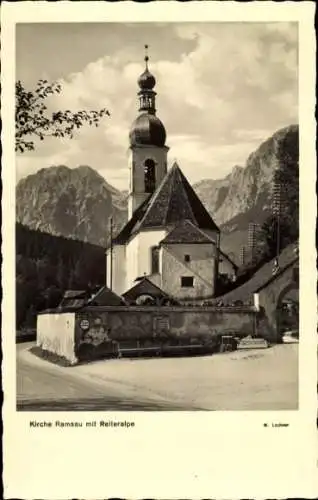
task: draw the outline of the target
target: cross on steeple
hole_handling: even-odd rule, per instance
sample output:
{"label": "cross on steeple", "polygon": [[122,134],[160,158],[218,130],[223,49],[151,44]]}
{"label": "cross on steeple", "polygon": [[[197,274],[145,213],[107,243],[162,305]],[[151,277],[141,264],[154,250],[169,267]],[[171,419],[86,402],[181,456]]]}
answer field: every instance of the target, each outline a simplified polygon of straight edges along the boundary
{"label": "cross on steeple", "polygon": [[147,44],[144,46],[145,50],[145,55],[144,59],[146,64],[146,69],[148,69],[148,63],[149,59],[148,52],[148,48],[149,48]]}

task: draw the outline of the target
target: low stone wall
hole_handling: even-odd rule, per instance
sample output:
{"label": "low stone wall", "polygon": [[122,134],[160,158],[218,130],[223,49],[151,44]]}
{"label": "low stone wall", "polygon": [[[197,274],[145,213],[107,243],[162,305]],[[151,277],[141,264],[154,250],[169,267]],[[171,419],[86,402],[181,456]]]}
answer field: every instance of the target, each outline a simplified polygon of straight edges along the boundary
{"label": "low stone wall", "polygon": [[75,312],[62,312],[52,311],[39,314],[37,320],[37,346],[64,358],[73,363],[117,356],[120,349],[142,347],[197,345],[213,350],[217,343],[219,335],[234,334],[245,336],[255,333],[256,317],[255,307],[191,307],[187,306],[179,307],[95,306],[85,308]]}
{"label": "low stone wall", "polygon": [[52,312],[39,314],[37,317],[37,325],[36,342],[37,346],[46,351],[51,352],[66,359],[71,363],[77,363],[77,358],[75,352],[76,348],[75,343],[75,313],[73,312],[62,313]]}
{"label": "low stone wall", "polygon": [[122,307],[97,307],[85,308],[76,314],[75,331],[76,357],[81,360],[98,358],[117,354],[118,348],[148,347],[165,344],[170,345],[197,344],[211,347],[219,334],[235,333],[243,336],[255,333],[255,311],[253,307],[158,307]]}

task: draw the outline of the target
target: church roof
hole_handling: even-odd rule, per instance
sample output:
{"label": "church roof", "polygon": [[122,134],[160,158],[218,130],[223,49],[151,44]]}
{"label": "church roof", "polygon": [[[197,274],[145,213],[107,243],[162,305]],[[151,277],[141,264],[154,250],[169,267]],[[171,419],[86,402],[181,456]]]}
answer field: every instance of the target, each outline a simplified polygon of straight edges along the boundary
{"label": "church roof", "polygon": [[[185,243],[189,244],[196,243],[208,243],[216,245],[215,237],[215,233],[210,230],[203,230],[194,225],[191,221],[186,220],[181,222],[178,226],[174,227],[170,233],[159,243],[164,244],[176,244]],[[220,249],[219,250],[220,256],[227,260],[236,270],[238,267],[230,258],[229,256]]]}
{"label": "church roof", "polygon": [[147,66],[145,70],[138,79],[138,83],[139,87],[143,90],[152,90],[155,86],[156,82],[155,78],[150,72]]}
{"label": "church roof", "polygon": [[133,234],[143,229],[160,228],[172,228],[185,220],[189,221],[200,229],[220,231],[176,163],[174,164],[154,193],[136,210],[131,218],[113,242],[115,244],[125,244]]}
{"label": "church roof", "polygon": [[139,115],[136,119],[132,125],[129,135],[130,142],[131,146],[136,146],[149,145],[161,147],[165,146],[166,137],[166,133],[165,128],[163,124],[159,118],[153,114],[147,112]]}
{"label": "church roof", "polygon": [[118,234],[113,240],[113,244],[118,245],[124,245],[130,238],[134,234],[135,234],[146,211],[148,207],[148,205],[151,195],[134,211],[132,216]]}
{"label": "church roof", "polygon": [[189,220],[185,220],[175,227],[170,232],[161,242],[163,244],[193,243],[215,243],[215,240],[212,239],[210,235],[207,234],[196,226]]}

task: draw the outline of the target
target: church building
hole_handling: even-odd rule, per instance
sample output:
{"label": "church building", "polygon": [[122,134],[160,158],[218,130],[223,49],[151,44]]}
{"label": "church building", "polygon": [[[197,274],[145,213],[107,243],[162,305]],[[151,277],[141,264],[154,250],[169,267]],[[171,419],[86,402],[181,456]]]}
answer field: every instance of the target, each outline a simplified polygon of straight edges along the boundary
{"label": "church building", "polygon": [[185,177],[177,163],[168,168],[168,147],[166,143],[166,129],[156,113],[156,93],[154,89],[156,82],[148,67],[148,55],[145,59],[145,70],[138,79],[139,113],[130,130],[129,165],[130,182],[128,204],[128,221],[107,250],[107,286],[117,294],[122,296],[141,282],[146,280],[169,297],[185,300],[210,298],[214,296],[219,265],[220,245],[220,231]]}

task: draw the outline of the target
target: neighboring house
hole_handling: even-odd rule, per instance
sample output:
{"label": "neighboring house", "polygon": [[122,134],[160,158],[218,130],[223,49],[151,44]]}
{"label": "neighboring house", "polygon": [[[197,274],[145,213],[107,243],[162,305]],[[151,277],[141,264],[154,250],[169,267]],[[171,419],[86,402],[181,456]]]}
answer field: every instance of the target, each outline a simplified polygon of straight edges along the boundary
{"label": "neighboring house", "polygon": [[78,309],[84,306],[87,302],[90,296],[90,295],[87,291],[83,290],[67,290],[64,294],[62,299],[58,307],[61,309]]}
{"label": "neighboring house", "polygon": [[144,304],[153,305],[178,305],[178,302],[164,292],[146,277],[142,277],[144,278],[137,279],[135,285],[123,295],[126,302],[130,305],[146,305]]}
{"label": "neighboring house", "polygon": [[92,305],[97,306],[117,306],[124,305],[126,304],[124,299],[112,291],[106,286],[105,286],[100,289],[94,294],[92,295],[88,301],[87,305],[92,306]]}
{"label": "neighboring house", "polygon": [[156,115],[155,100],[156,93],[153,89],[155,85],[155,79],[149,71],[146,57],[146,69],[139,79],[139,114],[130,131],[130,185],[128,201],[128,222],[121,231],[113,240],[111,247],[107,249],[107,286],[117,294],[126,296],[126,292],[136,285],[138,278],[145,277],[167,295],[176,299],[195,299],[213,297],[220,264],[227,274],[233,275],[235,265],[223,254],[219,263],[219,247],[220,231],[176,163],[168,171],[167,160],[166,132],[163,124]]}
{"label": "neighboring house", "polygon": [[117,295],[115,293],[105,286],[93,293],[87,290],[66,290],[58,307],[58,308],[62,310],[76,310],[89,305],[102,306],[104,305],[111,306],[125,305],[125,300]]}

